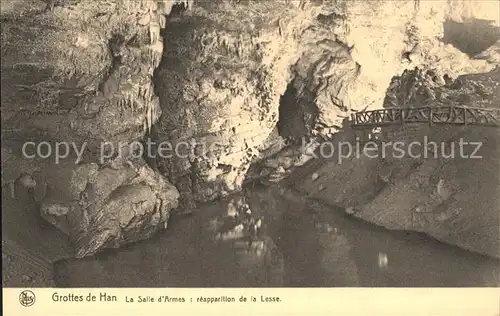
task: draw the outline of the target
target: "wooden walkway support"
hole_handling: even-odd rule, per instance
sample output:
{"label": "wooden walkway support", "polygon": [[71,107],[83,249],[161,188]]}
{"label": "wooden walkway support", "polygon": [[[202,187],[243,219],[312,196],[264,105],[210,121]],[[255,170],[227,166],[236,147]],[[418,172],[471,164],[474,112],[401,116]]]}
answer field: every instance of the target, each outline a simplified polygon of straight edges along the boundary
{"label": "wooden walkway support", "polygon": [[500,109],[457,106],[442,106],[436,107],[426,106],[428,107],[405,108],[399,107],[380,109],[369,111],[355,113],[351,115],[350,123],[352,128],[372,128],[390,125],[399,125],[407,123],[447,124],[468,125],[476,125],[500,127]]}

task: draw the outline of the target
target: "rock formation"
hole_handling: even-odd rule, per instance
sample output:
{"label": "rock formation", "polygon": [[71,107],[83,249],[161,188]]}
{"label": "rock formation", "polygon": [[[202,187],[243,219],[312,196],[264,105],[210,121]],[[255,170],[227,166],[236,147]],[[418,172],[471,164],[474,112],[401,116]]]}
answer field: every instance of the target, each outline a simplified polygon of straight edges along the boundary
{"label": "rock formation", "polygon": [[[386,127],[381,130],[380,144],[389,144],[383,156],[381,151],[374,157],[352,155],[339,163],[336,156],[323,164],[317,171],[321,176],[315,181],[307,179],[298,183],[296,187],[331,204],[355,209],[353,215],[390,229],[419,231],[451,244],[457,245],[465,249],[499,258],[500,213],[499,208],[500,180],[496,171],[500,168],[498,161],[498,129],[490,126],[430,126],[423,123],[405,126]],[[394,78],[386,98],[386,106],[406,103],[415,107],[426,105],[442,106],[457,105],[490,108],[497,108],[500,95],[500,68],[487,73],[460,76],[447,84],[439,83],[434,73],[416,69]],[[399,141],[405,150],[412,142],[420,145],[404,152],[405,156],[394,155],[392,145]],[[326,186],[326,190],[319,190],[320,185]],[[335,184],[342,181],[341,187]]]}
{"label": "rock formation", "polygon": [[[2,137],[17,142],[64,142],[83,149],[78,166],[66,167],[58,165],[46,167],[63,178],[55,184],[44,178],[36,183],[72,189],[72,177],[64,175],[83,171],[83,184],[63,201],[41,200],[43,215],[51,222],[71,235],[77,246],[79,256],[91,254],[103,247],[116,247],[126,242],[147,238],[155,230],[165,226],[169,209],[176,207],[179,194],[181,211],[189,210],[199,203],[238,191],[255,163],[304,136],[313,148],[317,137],[328,137],[338,132],[350,112],[381,107],[392,77],[417,66],[426,70],[432,68],[440,78],[445,73],[454,78],[461,73],[486,72],[495,67],[495,48],[473,60],[469,51],[457,44],[457,34],[447,32],[446,23],[466,24],[469,19],[477,18],[497,21],[498,1],[436,1],[325,1],[321,0],[229,1],[108,0],[104,1],[29,1],[9,0],[2,4]],[[284,151],[276,163],[268,163],[264,173],[276,182],[307,159]],[[155,142],[156,157],[144,163],[138,150],[125,150],[145,137]],[[95,205],[85,201],[96,190],[101,192],[93,197]],[[166,154],[159,148],[165,141],[169,149]],[[138,211],[131,206],[147,200]],[[1,182],[11,183],[16,172]],[[117,211],[118,203],[125,203],[124,210]],[[291,117],[298,125],[283,122]],[[80,209],[67,206],[78,203]],[[110,231],[112,238],[104,241]],[[300,125],[301,129],[288,131]],[[65,159],[74,159],[69,153]]]}
{"label": "rock formation", "polygon": [[[384,163],[390,165],[394,173],[393,184],[388,185],[374,200],[361,207],[358,216],[390,228],[421,231],[446,242],[458,245],[466,249],[500,258],[500,246],[498,237],[500,233],[500,212],[499,208],[500,180],[496,171],[500,168],[498,147],[499,135],[497,128],[484,126],[464,127],[445,126],[439,127],[420,126],[409,130],[386,130],[384,140],[401,141],[407,144],[411,141],[419,141],[425,145],[424,136],[430,145],[433,141],[437,146],[429,145],[429,151],[424,155],[425,148],[421,149],[421,158],[392,159],[390,153]],[[432,84],[426,83],[433,80],[419,72],[410,72],[393,81],[401,83],[410,78],[423,82],[422,86],[431,88],[408,89],[414,93],[409,99],[407,94],[398,96],[398,102],[407,97],[414,106],[428,103],[429,97],[434,105],[459,105],[492,108],[497,108],[500,95],[500,67],[496,70],[488,73],[461,76],[451,85],[432,88]],[[460,147],[460,142],[466,144]]]}
{"label": "rock formation", "polygon": [[[77,257],[91,255],[102,248],[119,246],[126,243],[147,238],[155,231],[165,227],[171,210],[177,206],[177,190],[151,169],[132,152],[126,149],[151,129],[161,113],[157,97],[153,91],[152,75],[161,58],[163,45],[159,30],[165,26],[165,15],[170,12],[173,3],[168,1],[102,1],[92,2],[66,1],[50,2],[47,11],[42,1],[30,1],[29,5],[19,1],[8,1],[2,9],[2,136],[13,141],[31,141],[36,145],[45,140],[53,151],[60,144],[66,144],[67,148],[82,149],[82,161],[74,164],[75,153],[66,152],[61,162],[43,167],[43,172],[36,175],[42,214],[47,220],[70,235],[75,244]],[[17,169],[12,165],[3,165],[3,169]],[[34,159],[30,164],[39,164]]]}
{"label": "rock formation", "polygon": [[474,60],[450,44],[443,44],[439,39],[443,34],[445,21],[459,17],[494,17],[488,9],[495,8],[497,3],[485,2],[477,9],[464,2],[423,2],[417,7],[415,1],[392,2],[346,1],[306,1],[242,2],[216,1],[211,3],[202,2],[196,5],[193,10],[168,21],[165,37],[165,54],[155,79],[164,115],[156,126],[154,136],[158,142],[168,142],[173,148],[182,148],[182,153],[164,158],[158,157],[160,169],[180,190],[184,207],[191,208],[197,202],[204,201],[228,194],[240,188],[252,163],[265,157],[267,148],[273,143],[284,143],[283,138],[326,137],[338,131],[351,111],[381,107],[392,76],[417,66],[453,76],[467,72],[492,70],[492,60]]}

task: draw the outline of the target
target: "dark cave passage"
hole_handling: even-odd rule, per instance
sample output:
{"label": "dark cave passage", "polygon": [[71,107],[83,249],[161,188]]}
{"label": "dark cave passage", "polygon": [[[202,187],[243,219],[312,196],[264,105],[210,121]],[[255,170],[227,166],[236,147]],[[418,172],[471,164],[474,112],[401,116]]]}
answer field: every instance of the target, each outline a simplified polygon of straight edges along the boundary
{"label": "dark cave passage", "polygon": [[308,102],[302,98],[297,97],[297,90],[293,87],[293,81],[288,85],[286,90],[280,99],[279,112],[279,120],[277,124],[279,135],[284,138],[290,138],[295,139],[311,135],[310,132],[313,122],[313,120],[317,114],[317,109],[312,102]]}
{"label": "dark cave passage", "polygon": [[443,23],[444,29],[444,35],[442,41],[446,44],[450,44],[471,57],[473,57],[477,54],[485,50],[494,44],[498,40],[500,39],[500,27],[493,26],[490,21],[478,19],[470,19],[463,22],[462,24],[454,21],[448,20]]}

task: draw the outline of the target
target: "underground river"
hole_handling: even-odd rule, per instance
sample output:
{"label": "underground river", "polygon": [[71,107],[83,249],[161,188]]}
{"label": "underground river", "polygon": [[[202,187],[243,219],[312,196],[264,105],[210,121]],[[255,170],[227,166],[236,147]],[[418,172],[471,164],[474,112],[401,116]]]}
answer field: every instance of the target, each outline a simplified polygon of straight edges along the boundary
{"label": "underground river", "polygon": [[264,232],[251,249],[233,241],[216,241],[213,223],[227,212],[228,200],[216,201],[203,206],[193,215],[180,218],[173,217],[168,229],[149,240],[117,250],[108,251],[91,258],[81,260],[67,259],[57,261],[54,266],[54,275],[56,286],[63,287],[466,287],[499,286],[500,264],[497,260],[450,246],[416,233],[389,231],[351,217],[340,210],[303,197],[296,193],[276,187],[256,187],[241,193],[255,216],[262,218]]}

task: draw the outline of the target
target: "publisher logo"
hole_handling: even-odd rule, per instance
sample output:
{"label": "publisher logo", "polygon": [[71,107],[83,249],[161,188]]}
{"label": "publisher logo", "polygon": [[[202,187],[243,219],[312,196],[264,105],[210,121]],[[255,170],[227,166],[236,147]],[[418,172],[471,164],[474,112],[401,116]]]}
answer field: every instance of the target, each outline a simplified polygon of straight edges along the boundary
{"label": "publisher logo", "polygon": [[28,290],[25,290],[21,292],[19,298],[20,304],[25,307],[29,307],[33,305],[35,302],[35,295],[32,291]]}

